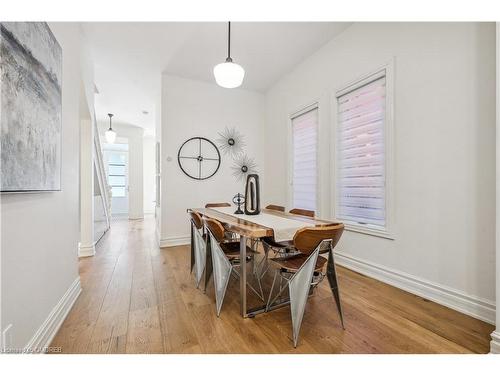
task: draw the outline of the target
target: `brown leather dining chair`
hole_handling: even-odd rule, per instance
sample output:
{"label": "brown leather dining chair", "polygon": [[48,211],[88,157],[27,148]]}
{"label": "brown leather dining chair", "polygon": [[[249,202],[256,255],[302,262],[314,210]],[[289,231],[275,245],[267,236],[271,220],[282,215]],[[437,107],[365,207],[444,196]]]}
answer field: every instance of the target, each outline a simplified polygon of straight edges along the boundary
{"label": "brown leather dining chair", "polygon": [[285,208],[286,207],[277,205],[271,204],[264,207],[267,209],[276,211],[281,212],[285,212]]}
{"label": "brown leather dining chair", "polygon": [[[291,241],[287,241],[283,243],[277,242],[272,238],[264,238],[262,240],[265,252],[265,256],[264,257],[259,265],[261,269],[265,267],[261,272],[262,278],[268,269],[268,265],[266,265],[268,257],[269,250],[273,251],[275,256],[289,256],[293,252],[291,249],[292,245]],[[314,218],[316,212],[309,210],[294,208],[289,211],[289,213],[297,215],[306,216]],[[281,212],[285,212],[285,207],[271,204],[266,207],[266,209],[275,210]]]}
{"label": "brown leather dining chair", "polygon": [[223,202],[221,203],[209,203],[205,204],[205,208],[209,208],[224,207],[229,207],[232,205],[229,203]]}
{"label": "brown leather dining chair", "polygon": [[294,208],[290,210],[289,213],[298,215],[305,216],[313,218],[315,217],[315,211],[304,209],[296,208]]}
{"label": "brown leather dining chair", "polygon": [[[219,221],[209,218],[203,219],[209,240],[209,244],[212,261],[213,276],[216,301],[216,308],[217,316],[220,316],[222,306],[229,281],[232,274],[236,275],[239,279],[239,272],[236,270],[241,267],[245,267],[247,262],[254,262],[256,252],[251,247],[247,246],[247,259],[242,261],[240,258],[240,241],[228,241],[225,235],[225,229]],[[247,282],[248,286],[260,299],[264,300],[259,277],[257,280],[261,292],[259,293],[251,284]]]}
{"label": "brown leather dining chair", "polygon": [[[266,238],[264,241],[268,248],[274,251],[275,255],[279,256],[283,254],[287,256],[290,255],[290,250],[292,243],[289,241],[283,243],[277,242],[270,238]],[[289,213],[297,215],[305,216],[313,218],[315,217],[315,211],[303,209],[295,208],[289,211]],[[285,208],[281,206],[273,206],[278,208],[279,211],[284,212]]]}
{"label": "brown leather dining chair", "polygon": [[[268,261],[269,251],[273,251],[275,257],[284,256],[291,256],[294,252],[293,248],[293,244],[291,241],[281,242],[277,242],[272,238],[267,237],[262,239],[264,250],[264,256],[259,264],[258,268],[259,268],[261,277],[264,277],[268,270],[269,266]],[[306,216],[314,218],[315,214],[314,211],[296,208],[289,210],[289,213],[297,215]],[[285,207],[277,205],[271,204],[265,208],[281,212],[285,212]]]}
{"label": "brown leather dining chair", "polygon": [[[288,257],[279,257],[270,260],[276,268],[266,308],[267,311],[288,286],[289,291],[294,348],[298,343],[299,333],[310,289],[315,287],[327,276],[339,313],[342,326],[344,329],[343,317],[333,254],[333,250],[339,241],[344,229],[343,223],[329,226],[301,228],[295,235],[293,240],[294,248],[301,253]],[[329,251],[328,260],[318,254],[325,243],[329,243]],[[278,294],[272,299],[273,291],[278,277],[280,278]],[[324,266],[328,262],[326,275],[323,272]],[[286,284],[281,288],[282,281]]]}
{"label": "brown leather dining chair", "polygon": [[[231,204],[226,202],[222,202],[218,203],[217,202],[215,203],[209,203],[205,204],[205,208],[209,208],[226,207],[231,207]],[[226,231],[226,236],[235,240],[238,239],[238,236],[234,233]]]}

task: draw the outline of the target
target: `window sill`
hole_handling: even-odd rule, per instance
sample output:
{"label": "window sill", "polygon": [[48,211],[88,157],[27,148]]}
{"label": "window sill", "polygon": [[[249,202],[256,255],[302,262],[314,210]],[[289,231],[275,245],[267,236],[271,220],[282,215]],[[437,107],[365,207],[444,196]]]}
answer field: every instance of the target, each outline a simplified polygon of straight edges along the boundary
{"label": "window sill", "polygon": [[393,234],[385,230],[375,228],[371,228],[366,226],[362,226],[357,224],[346,222],[344,222],[345,230],[373,236],[379,237],[391,240],[395,239]]}

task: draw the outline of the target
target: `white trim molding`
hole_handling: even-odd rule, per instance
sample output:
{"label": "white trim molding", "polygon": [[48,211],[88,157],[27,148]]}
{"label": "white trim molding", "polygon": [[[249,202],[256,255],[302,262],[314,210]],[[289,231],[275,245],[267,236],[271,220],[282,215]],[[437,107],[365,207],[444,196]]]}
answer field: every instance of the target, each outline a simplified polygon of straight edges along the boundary
{"label": "white trim molding", "polygon": [[190,244],[191,239],[190,236],[178,236],[176,237],[170,237],[162,239],[159,240],[159,247],[161,248],[177,246],[186,245]]}
{"label": "white trim molding", "polygon": [[95,243],[87,245],[84,245],[80,243],[78,245],[78,257],[87,257],[94,256],[95,254]]}
{"label": "white trim molding", "polygon": [[[500,24],[498,21],[496,24],[496,160],[496,182],[495,186],[496,194],[496,221],[495,225],[496,239],[495,249],[496,255],[495,267],[496,283],[496,300],[498,305],[500,306],[500,74]],[[500,354],[500,307],[496,312],[496,330],[491,335],[492,340],[490,344],[491,352]]]}
{"label": "white trim molding", "polygon": [[426,280],[383,266],[343,253],[335,252],[336,263],[342,266],[411,293],[468,315],[491,324],[495,323],[495,303],[492,301],[473,296],[467,295],[460,291]]}
{"label": "white trim molding", "polygon": [[490,346],[490,353],[493,354],[500,354],[500,331],[494,331],[491,335],[492,341],[491,339]]}
{"label": "white trim molding", "polygon": [[52,310],[46,320],[42,324],[34,335],[25,347],[25,352],[39,352],[50,345],[53,339],[76,301],[81,292],[80,277],[77,277],[60,300]]}

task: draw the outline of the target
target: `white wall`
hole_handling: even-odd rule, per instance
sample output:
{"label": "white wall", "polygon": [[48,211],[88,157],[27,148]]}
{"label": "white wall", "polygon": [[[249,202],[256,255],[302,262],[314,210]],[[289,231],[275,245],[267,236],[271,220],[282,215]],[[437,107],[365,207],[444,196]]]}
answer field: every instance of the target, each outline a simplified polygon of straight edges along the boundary
{"label": "white wall", "polygon": [[163,247],[189,241],[189,224],[186,212],[187,208],[204,206],[208,202],[231,202],[233,196],[238,192],[244,193],[244,181],[237,182],[232,175],[232,159],[228,156],[221,154],[222,160],[219,171],[210,179],[199,181],[187,177],[180,169],[177,160],[177,155],[179,148],[185,140],[194,136],[203,136],[215,142],[219,137],[218,132],[222,132],[226,126],[237,127],[245,137],[246,146],[245,150],[249,156],[255,158],[262,181],[265,184],[265,177],[263,173],[264,157],[263,137],[264,121],[263,94],[237,89],[224,89],[213,84],[164,75],[162,82],[162,106],[161,111],[162,127],[161,131],[162,149],[161,226],[160,243]]}
{"label": "white wall", "polygon": [[162,196],[163,194],[161,186],[162,172],[164,166],[162,160],[162,126],[162,97],[164,90],[162,89],[163,83],[163,79],[161,75],[159,75],[157,80],[158,84],[156,88],[155,103],[155,141],[159,149],[160,156],[157,161],[156,149],[155,145],[155,187],[156,191],[155,214],[155,233],[157,242],[160,243],[161,232],[162,224],[161,226],[162,218]]}
{"label": "white wall", "polygon": [[143,194],[143,136],[144,132],[142,128],[137,128],[132,132],[128,138],[129,140],[129,219],[140,219],[144,217],[144,210],[143,205],[144,201]]}
{"label": "white wall", "polygon": [[[1,241],[2,263],[1,275],[2,281],[2,310],[1,323],[2,329],[12,323],[11,336],[11,347],[22,348],[30,342],[51,313],[58,312],[53,318],[63,319],[65,310],[57,310],[58,304],[69,289],[73,285],[72,297],[76,296],[80,289],[78,272],[77,255],[79,236],[79,114],[80,91],[82,79],[85,86],[93,85],[91,76],[82,72],[92,72],[85,64],[89,61],[83,58],[84,53],[81,48],[82,37],[78,23],[49,23],[50,27],[61,46],[63,51],[62,104],[62,190],[58,192],[23,194],[2,194],[1,199],[2,236]],[[55,326],[50,325],[41,330],[35,341],[43,343],[62,320],[56,322]]]}
{"label": "white wall", "polygon": [[81,40],[81,58],[82,62],[81,67],[82,83],[80,89],[80,103],[79,107],[80,115],[80,152],[79,156],[80,178],[79,184],[80,210],[80,238],[78,252],[79,257],[87,256],[91,256],[95,254],[95,233],[94,186],[94,126],[95,122],[94,107],[94,89],[93,80],[94,74],[92,61],[89,48],[86,41],[83,37]]}
{"label": "white wall", "polygon": [[[128,143],[128,178],[129,190],[128,195],[129,199],[128,204],[128,217],[131,219],[138,219],[143,218],[144,214],[143,179],[143,141],[144,129],[139,127],[123,123],[117,121],[113,121],[113,128],[117,134],[117,138],[124,138]],[[104,134],[109,127],[109,122],[99,122],[98,127],[102,142],[106,140]]]}
{"label": "white wall", "polygon": [[286,131],[288,114],[314,101],[319,101],[320,110],[321,216],[331,217],[330,155],[331,101],[335,90],[394,58],[395,64],[394,112],[395,142],[395,241],[352,232],[345,233],[338,247],[343,256],[339,261],[388,281],[490,321],[494,320],[495,204],[495,24],[457,23],[363,23],[353,25],[301,64],[272,88],[266,95],[265,174],[273,177],[273,183],[266,184],[264,195],[277,203],[286,204],[287,184],[287,154],[277,150],[286,150]]}
{"label": "white wall", "polygon": [[145,214],[153,214],[155,211],[155,198],[156,200],[155,191],[155,138],[151,136],[144,136],[143,141],[143,196],[144,200],[143,207]]}
{"label": "white wall", "polygon": [[95,255],[94,222],[94,157],[94,124],[91,118],[89,111],[85,111],[80,105],[80,157],[79,161],[80,173],[80,240],[78,253],[80,257]]}
{"label": "white wall", "polygon": [[[496,197],[500,197],[500,23],[496,22],[496,27]],[[500,199],[497,198],[496,203],[496,300],[500,302]],[[496,309],[496,330],[491,334],[492,338],[490,346],[490,352],[493,353],[500,354],[500,309]]]}

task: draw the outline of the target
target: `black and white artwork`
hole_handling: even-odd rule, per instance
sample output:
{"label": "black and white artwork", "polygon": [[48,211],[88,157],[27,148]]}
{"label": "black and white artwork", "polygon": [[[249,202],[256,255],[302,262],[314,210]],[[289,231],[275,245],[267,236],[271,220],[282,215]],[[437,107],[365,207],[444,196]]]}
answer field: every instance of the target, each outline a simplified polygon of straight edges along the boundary
{"label": "black and white artwork", "polygon": [[237,181],[247,180],[246,179],[249,174],[257,174],[257,165],[253,158],[247,157],[249,156],[245,154],[241,154],[235,158],[233,166],[231,167],[233,171],[232,175],[236,178]]}
{"label": "black and white artwork", "polygon": [[241,155],[243,152],[243,147],[245,146],[244,137],[235,127],[231,128],[226,127],[224,131],[219,133],[220,138],[217,140],[221,149],[225,155],[229,155],[234,159]]}
{"label": "black and white artwork", "polygon": [[0,191],[5,192],[44,191],[57,191],[61,189],[61,108],[62,50],[47,24],[43,22],[1,22],[0,27],[0,76],[1,148]]}

